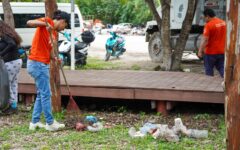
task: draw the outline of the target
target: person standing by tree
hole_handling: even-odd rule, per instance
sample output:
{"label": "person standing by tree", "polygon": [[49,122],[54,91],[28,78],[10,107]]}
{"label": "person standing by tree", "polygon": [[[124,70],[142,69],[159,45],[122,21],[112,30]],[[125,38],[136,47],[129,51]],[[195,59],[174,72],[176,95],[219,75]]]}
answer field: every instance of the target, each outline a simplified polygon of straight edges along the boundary
{"label": "person standing by tree", "polygon": [[[53,46],[50,39],[50,31],[53,36],[54,42],[56,42],[57,36],[57,32],[65,29],[69,24],[70,16],[66,12],[58,10],[54,14],[53,20],[49,18],[42,18],[34,20],[29,20],[27,23],[28,26],[33,27],[37,27],[32,43],[32,46],[27,64],[27,70],[30,75],[34,78],[36,86],[37,92],[37,96],[36,98],[32,115],[32,120],[29,127],[30,130],[34,130],[39,127],[40,128],[46,127],[44,129],[51,131],[55,131],[65,127],[65,125],[59,123],[54,119],[52,114],[51,97],[50,81],[49,68],[50,59],[55,57],[50,54],[54,53],[51,46]],[[40,122],[40,118],[42,111],[44,114],[46,122],[46,126]]]}
{"label": "person standing by tree", "polygon": [[[203,37],[198,53],[198,57],[202,58],[203,56],[204,60],[205,74],[211,76],[215,75],[214,74],[214,66],[218,70],[222,78],[224,75],[224,55],[226,36],[226,22],[216,17],[215,12],[211,9],[207,9],[205,10],[204,11],[204,18],[206,22],[204,29]],[[204,57],[203,55],[204,52]]]}
{"label": "person standing by tree", "polygon": [[2,57],[5,63],[6,68],[8,72],[10,89],[10,95],[9,104],[10,104],[8,108],[2,112],[2,113],[7,115],[12,114],[17,112],[18,92],[18,75],[20,71],[20,69],[22,65],[22,61],[20,58],[18,51],[18,47],[22,41],[21,37],[20,37],[14,29],[4,22],[5,21],[0,20],[0,57]]}

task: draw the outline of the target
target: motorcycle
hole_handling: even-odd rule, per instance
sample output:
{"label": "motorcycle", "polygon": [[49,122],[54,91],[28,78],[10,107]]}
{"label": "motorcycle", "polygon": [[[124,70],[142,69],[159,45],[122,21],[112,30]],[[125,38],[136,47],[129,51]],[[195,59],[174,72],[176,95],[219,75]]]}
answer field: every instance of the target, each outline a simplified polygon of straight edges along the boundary
{"label": "motorcycle", "polygon": [[[86,65],[87,56],[88,52],[87,52],[91,42],[95,41],[95,37],[93,33],[89,31],[86,31],[81,34],[81,36],[82,42],[75,38],[75,63],[82,66]],[[71,59],[70,51],[71,49],[71,36],[70,34],[66,32],[65,33],[59,32],[65,36],[67,40],[63,40],[58,42],[59,50],[59,57],[61,60],[62,67],[64,65],[70,65]],[[27,60],[29,52],[31,48],[31,45],[27,45],[19,47],[18,51],[21,59],[23,60],[23,63],[22,68],[26,68],[27,64]]]}
{"label": "motorcycle", "polygon": [[[90,45],[90,43],[94,41],[95,39],[95,37],[93,33],[89,31],[85,31],[80,35],[81,37],[81,41],[76,38],[74,38],[75,42],[75,64],[78,65],[82,66],[86,65],[87,61],[88,49]],[[71,34],[66,32],[62,33],[63,32],[59,32],[67,39],[58,42],[59,50],[59,58],[60,58],[62,62],[62,66],[66,65],[70,65],[71,61]]]}
{"label": "motorcycle", "polygon": [[126,51],[125,46],[125,39],[121,36],[117,35],[116,32],[110,32],[111,37],[107,39],[105,47],[106,49],[105,61],[107,61],[111,58],[109,57],[112,56],[119,58],[119,56],[123,54]]}

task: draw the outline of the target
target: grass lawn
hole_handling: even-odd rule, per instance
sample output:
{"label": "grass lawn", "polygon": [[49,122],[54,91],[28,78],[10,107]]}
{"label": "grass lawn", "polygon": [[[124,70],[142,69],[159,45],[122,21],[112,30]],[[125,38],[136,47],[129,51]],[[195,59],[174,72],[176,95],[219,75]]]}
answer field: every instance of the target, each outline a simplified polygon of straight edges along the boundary
{"label": "grass lawn", "polygon": [[[87,62],[88,63],[84,66],[76,66],[76,69],[81,70],[137,70],[143,70],[154,71],[155,67],[159,66],[158,65],[154,63],[150,62],[126,62],[121,62],[121,60],[116,59],[112,61],[111,60],[106,62],[102,59],[97,58],[93,57],[88,57]],[[64,67],[67,69],[70,67],[68,66]]]}
{"label": "grass lawn", "polygon": [[120,68],[121,63],[119,62],[113,62],[109,61],[107,62],[103,60],[96,58],[92,57],[88,57],[87,62],[88,63],[84,66],[83,67],[77,66],[77,69],[86,70],[92,69],[97,70],[111,70]]}
{"label": "grass lawn", "polygon": [[[110,124],[111,128],[105,128],[98,132],[93,132],[87,131],[77,132],[74,128],[70,128],[68,124],[66,129],[58,132],[49,132],[42,129],[35,131],[29,131],[28,126],[31,112],[20,112],[19,114],[8,117],[0,117],[1,122],[0,135],[0,149],[6,150],[7,149],[40,149],[44,150],[51,149],[82,149],[90,150],[95,149],[108,150],[125,149],[130,150],[134,149],[141,150],[186,150],[221,150],[225,149],[225,133],[224,116],[221,114],[182,114],[184,115],[174,114],[167,116],[162,116],[159,114],[147,113],[141,112],[136,114],[128,111],[120,112],[95,112],[84,112],[84,115],[94,115],[99,117],[104,124]],[[179,142],[176,143],[172,142],[168,142],[163,139],[153,139],[149,134],[143,138],[131,138],[128,134],[128,130],[130,126],[134,126],[137,130],[150,118],[156,120],[156,123],[160,123],[173,124],[175,117],[181,117],[188,128],[208,129],[209,133],[209,137],[205,139],[194,139],[182,136]],[[66,116],[62,114],[55,114],[55,118],[67,124],[68,120]],[[113,118],[119,118],[115,122]],[[129,123],[132,119],[134,122]],[[73,126],[75,122],[72,122]]]}

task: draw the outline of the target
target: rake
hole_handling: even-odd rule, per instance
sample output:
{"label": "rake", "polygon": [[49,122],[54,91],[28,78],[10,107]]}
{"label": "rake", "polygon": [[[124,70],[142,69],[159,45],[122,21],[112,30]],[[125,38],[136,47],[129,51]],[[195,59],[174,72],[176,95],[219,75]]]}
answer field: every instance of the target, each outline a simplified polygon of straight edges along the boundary
{"label": "rake", "polygon": [[[69,101],[67,107],[67,112],[72,114],[76,113],[74,114],[80,114],[80,111],[78,106],[73,98],[72,93],[71,95],[70,87],[67,81],[65,73],[62,67],[60,66],[62,65],[59,65],[58,61],[55,61],[56,64],[60,69],[64,79],[67,89],[69,93]],[[55,44],[54,46],[53,37],[51,30],[48,30],[48,31],[50,35],[50,39],[54,52],[52,52],[53,57],[58,59],[58,56],[55,56],[58,54],[57,47]],[[45,22],[47,27],[49,27],[49,25],[45,17]]]}

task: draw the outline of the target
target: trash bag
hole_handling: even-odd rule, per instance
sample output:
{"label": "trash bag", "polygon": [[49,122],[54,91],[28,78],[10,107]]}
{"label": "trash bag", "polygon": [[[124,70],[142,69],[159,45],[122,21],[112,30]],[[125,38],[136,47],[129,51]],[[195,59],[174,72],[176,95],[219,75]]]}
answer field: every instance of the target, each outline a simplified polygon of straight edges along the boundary
{"label": "trash bag", "polygon": [[9,104],[10,94],[9,80],[8,76],[8,72],[5,66],[4,62],[2,58],[0,58],[0,110],[3,110],[7,108]]}

